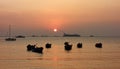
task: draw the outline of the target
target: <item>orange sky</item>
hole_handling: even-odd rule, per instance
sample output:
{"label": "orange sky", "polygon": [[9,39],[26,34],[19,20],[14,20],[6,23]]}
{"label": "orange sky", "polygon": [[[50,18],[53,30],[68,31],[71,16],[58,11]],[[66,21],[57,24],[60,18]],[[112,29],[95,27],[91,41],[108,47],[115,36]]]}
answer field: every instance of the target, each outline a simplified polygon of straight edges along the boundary
{"label": "orange sky", "polygon": [[58,33],[54,33],[52,30],[53,28],[57,28],[67,33],[78,33],[84,35],[88,35],[92,34],[99,35],[120,35],[120,32],[116,31],[120,29],[120,0],[0,0],[0,35],[2,35],[6,34],[7,28],[10,23],[13,27],[14,34],[22,34],[20,33],[29,34],[40,34],[38,35],[47,34],[52,34],[54,35],[59,34],[63,34],[59,32]]}

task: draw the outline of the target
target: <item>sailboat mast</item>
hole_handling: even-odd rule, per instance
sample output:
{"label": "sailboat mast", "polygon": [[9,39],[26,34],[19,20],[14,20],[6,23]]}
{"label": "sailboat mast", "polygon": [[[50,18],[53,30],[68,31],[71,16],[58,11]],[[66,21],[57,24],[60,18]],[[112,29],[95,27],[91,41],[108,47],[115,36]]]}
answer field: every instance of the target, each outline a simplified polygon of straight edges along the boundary
{"label": "sailboat mast", "polygon": [[11,37],[11,25],[9,25],[9,37]]}
{"label": "sailboat mast", "polygon": [[9,37],[4,40],[8,41],[16,41],[16,39],[15,38],[11,38],[11,26],[10,24],[8,29],[10,29],[8,31]]}

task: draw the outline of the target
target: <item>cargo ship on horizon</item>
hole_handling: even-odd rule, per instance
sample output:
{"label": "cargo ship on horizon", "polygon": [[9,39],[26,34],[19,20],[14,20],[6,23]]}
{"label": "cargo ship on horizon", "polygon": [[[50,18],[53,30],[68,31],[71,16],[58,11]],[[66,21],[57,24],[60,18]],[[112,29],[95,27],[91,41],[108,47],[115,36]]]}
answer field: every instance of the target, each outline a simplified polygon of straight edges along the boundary
{"label": "cargo ship on horizon", "polygon": [[80,37],[80,35],[78,34],[68,34],[64,33],[63,37]]}

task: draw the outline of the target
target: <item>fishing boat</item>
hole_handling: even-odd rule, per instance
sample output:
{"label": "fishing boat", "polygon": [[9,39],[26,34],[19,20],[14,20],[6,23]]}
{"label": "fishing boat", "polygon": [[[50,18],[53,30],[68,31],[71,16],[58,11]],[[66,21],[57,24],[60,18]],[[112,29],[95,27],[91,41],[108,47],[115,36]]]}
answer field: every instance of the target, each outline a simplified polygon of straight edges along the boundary
{"label": "fishing boat", "polygon": [[65,42],[64,45],[65,45],[64,48],[65,50],[70,51],[72,49],[72,45],[69,44],[69,42]]}
{"label": "fishing boat", "polygon": [[9,37],[11,38],[7,38],[4,40],[9,41],[17,41],[15,40],[17,39],[13,38]]}
{"label": "fishing boat", "polygon": [[16,41],[16,38],[11,37],[11,25],[9,25],[9,37],[4,40],[9,41]]}

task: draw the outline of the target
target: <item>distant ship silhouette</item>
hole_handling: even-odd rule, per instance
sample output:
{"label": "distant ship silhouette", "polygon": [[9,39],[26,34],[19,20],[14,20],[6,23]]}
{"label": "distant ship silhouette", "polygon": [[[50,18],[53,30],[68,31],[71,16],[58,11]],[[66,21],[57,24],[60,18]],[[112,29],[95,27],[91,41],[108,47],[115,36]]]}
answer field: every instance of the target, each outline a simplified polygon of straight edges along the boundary
{"label": "distant ship silhouette", "polygon": [[18,35],[18,36],[15,37],[17,38],[24,38],[26,37],[22,35]]}
{"label": "distant ship silhouette", "polygon": [[63,33],[63,37],[80,37],[80,35],[78,34],[70,34],[66,33],[62,30],[59,29],[59,31]]}
{"label": "distant ship silhouette", "polygon": [[80,37],[80,35],[78,34],[69,34],[65,33],[64,32],[63,37]]}
{"label": "distant ship silhouette", "polygon": [[90,35],[90,37],[94,37],[94,35]]}

